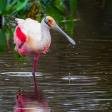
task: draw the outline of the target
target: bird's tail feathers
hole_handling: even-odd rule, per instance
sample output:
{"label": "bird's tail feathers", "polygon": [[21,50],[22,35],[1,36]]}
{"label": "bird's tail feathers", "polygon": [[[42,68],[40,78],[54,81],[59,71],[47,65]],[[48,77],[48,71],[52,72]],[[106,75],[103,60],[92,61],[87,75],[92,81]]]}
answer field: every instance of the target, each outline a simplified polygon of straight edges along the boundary
{"label": "bird's tail feathers", "polygon": [[20,25],[22,25],[24,21],[24,19],[17,18],[14,16],[9,15],[5,15],[5,17],[9,20],[9,24],[13,26]]}
{"label": "bird's tail feathers", "polygon": [[16,23],[19,24],[23,24],[24,20],[25,19],[15,18]]}

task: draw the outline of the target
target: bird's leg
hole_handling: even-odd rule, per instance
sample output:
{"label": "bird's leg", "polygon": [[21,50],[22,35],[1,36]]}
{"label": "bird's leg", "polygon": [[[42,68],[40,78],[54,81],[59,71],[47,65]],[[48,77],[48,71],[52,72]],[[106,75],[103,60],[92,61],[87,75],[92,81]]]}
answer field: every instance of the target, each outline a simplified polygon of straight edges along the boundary
{"label": "bird's leg", "polygon": [[38,98],[39,98],[40,91],[39,88],[38,81],[37,83],[35,74],[37,63],[38,63],[39,55],[35,55],[37,56],[34,56],[34,60],[32,68],[32,73],[33,77],[34,85],[35,92]]}

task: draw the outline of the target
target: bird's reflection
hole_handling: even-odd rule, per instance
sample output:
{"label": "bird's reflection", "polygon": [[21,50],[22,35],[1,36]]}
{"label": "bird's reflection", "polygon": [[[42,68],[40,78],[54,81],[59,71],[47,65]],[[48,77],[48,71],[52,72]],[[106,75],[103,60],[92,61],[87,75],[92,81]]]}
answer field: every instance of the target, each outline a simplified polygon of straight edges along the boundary
{"label": "bird's reflection", "polygon": [[48,103],[46,99],[41,93],[41,92],[36,93],[34,92],[27,92],[20,90],[18,92],[17,90],[16,97],[16,103],[14,107],[14,112],[50,112],[50,109],[48,107]]}

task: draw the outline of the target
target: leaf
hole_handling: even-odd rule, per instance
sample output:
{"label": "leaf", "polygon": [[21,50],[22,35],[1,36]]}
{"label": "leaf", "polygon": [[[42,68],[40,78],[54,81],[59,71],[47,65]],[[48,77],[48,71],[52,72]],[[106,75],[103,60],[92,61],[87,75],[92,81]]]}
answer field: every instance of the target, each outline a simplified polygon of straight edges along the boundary
{"label": "leaf", "polygon": [[15,7],[15,11],[13,12],[17,12],[24,8],[27,4],[29,0],[25,0],[21,1],[19,0],[16,5]]}
{"label": "leaf", "polygon": [[14,1],[7,3],[6,11],[8,11],[9,12],[12,8],[13,10],[13,6],[15,6],[18,0],[14,0]]}
{"label": "leaf", "polygon": [[6,7],[6,1],[4,0],[0,0],[0,15],[2,15]]}
{"label": "leaf", "polygon": [[70,2],[71,13],[74,17],[76,14],[77,2],[77,0],[69,0]]}

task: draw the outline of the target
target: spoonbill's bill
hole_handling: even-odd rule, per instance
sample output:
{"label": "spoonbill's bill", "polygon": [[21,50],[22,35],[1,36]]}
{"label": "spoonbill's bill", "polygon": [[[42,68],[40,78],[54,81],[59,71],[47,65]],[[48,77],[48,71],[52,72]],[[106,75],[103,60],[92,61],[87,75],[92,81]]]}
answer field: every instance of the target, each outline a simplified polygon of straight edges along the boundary
{"label": "spoonbill's bill", "polygon": [[20,55],[25,56],[27,55],[32,56],[34,57],[33,68],[32,72],[35,86],[37,89],[37,86],[35,78],[35,71],[36,67],[40,54],[46,54],[47,51],[50,46],[51,42],[50,28],[51,29],[53,29],[58,31],[64,35],[69,42],[73,45],[75,45],[75,41],[71,38],[60,28],[52,17],[48,16],[46,16],[46,17],[42,19],[41,23],[39,23],[39,22],[29,18],[25,19],[21,19],[17,18],[15,19],[17,24],[17,25],[14,32],[14,37],[15,49]]}

